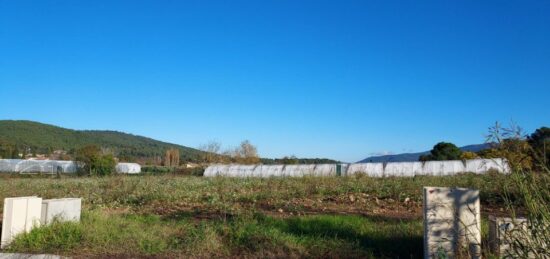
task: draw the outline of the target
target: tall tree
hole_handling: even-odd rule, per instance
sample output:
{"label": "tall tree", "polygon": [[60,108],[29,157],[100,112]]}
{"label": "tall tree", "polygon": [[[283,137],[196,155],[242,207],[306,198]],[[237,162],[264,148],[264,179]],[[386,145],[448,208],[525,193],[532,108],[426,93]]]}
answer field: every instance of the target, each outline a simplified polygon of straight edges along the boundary
{"label": "tall tree", "polygon": [[238,147],[233,150],[228,151],[224,152],[224,155],[229,156],[231,157],[233,161],[237,163],[248,164],[255,164],[260,163],[260,159],[257,153],[257,148],[249,141],[244,139]]}
{"label": "tall tree", "polygon": [[211,163],[221,162],[222,158],[220,154],[221,147],[221,143],[220,143],[216,141],[210,141],[209,143],[199,146],[199,150],[203,151],[203,156],[202,154],[203,160],[204,162]]}
{"label": "tall tree", "polygon": [[180,157],[179,150],[175,148],[171,148],[167,150],[166,150],[164,162],[164,165],[170,167],[176,167],[179,165]]}
{"label": "tall tree", "polygon": [[550,166],[550,128],[546,127],[541,127],[531,134],[527,139],[528,142],[533,149],[535,157],[542,161],[545,165]]}
{"label": "tall tree", "polygon": [[420,157],[420,160],[422,161],[437,160],[435,161],[450,160],[460,160],[461,158],[462,152],[457,146],[452,143],[444,142],[440,142],[434,146],[429,155],[425,155]]}

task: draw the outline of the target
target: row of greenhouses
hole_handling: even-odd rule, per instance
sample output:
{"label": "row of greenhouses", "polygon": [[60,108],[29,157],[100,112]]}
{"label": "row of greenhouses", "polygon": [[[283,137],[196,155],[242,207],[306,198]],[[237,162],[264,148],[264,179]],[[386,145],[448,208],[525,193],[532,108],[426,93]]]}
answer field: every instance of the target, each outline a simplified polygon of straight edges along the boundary
{"label": "row of greenhouses", "polygon": [[492,171],[503,173],[509,173],[510,169],[505,159],[497,158],[495,159],[475,159],[471,160],[412,162],[365,163],[341,164],[317,164],[295,165],[236,165],[238,164],[224,165],[220,164],[207,167],[203,175],[207,177],[223,176],[230,177],[287,177],[316,176],[343,176],[359,174],[364,174],[374,177],[411,177],[421,175],[441,176],[452,175],[469,172],[471,173],[482,174]]}
{"label": "row of greenhouses", "polygon": [[[34,160],[12,159],[0,159],[0,172],[7,173],[42,173],[46,174],[65,173],[77,173],[77,165],[75,161],[52,160]],[[118,163],[115,168],[117,173],[135,174],[141,172],[141,166],[136,163]]]}

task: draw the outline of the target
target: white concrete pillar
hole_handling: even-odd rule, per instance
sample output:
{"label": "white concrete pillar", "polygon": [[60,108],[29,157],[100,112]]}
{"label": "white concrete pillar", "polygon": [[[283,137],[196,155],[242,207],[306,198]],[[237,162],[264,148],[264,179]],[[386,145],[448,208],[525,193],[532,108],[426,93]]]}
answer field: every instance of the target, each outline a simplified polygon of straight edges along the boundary
{"label": "white concrete pillar", "polygon": [[34,227],[40,225],[41,208],[42,198],[34,197],[18,197],[14,198],[5,198],[4,203],[2,229],[0,247],[3,248],[7,247],[13,239],[13,237],[21,233],[28,232]]}
{"label": "white concrete pillar", "polygon": [[466,253],[472,258],[481,258],[481,226],[479,196],[479,191],[469,189],[461,188],[423,187],[424,199],[424,258],[439,258],[441,254],[454,259],[458,253]]}

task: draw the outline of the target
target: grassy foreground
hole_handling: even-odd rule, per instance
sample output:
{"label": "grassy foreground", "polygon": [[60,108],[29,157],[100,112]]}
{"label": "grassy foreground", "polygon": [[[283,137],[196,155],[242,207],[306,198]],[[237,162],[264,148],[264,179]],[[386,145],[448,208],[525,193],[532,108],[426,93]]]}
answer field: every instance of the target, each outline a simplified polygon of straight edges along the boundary
{"label": "grassy foreground", "polygon": [[36,195],[44,198],[83,197],[83,212],[81,224],[59,223],[35,229],[31,233],[19,236],[8,250],[13,252],[52,253],[72,256],[165,257],[189,256],[198,257],[229,257],[234,256],[261,257],[385,257],[416,258],[422,256],[422,220],[421,216],[422,186],[456,186],[480,189],[483,217],[490,213],[502,213],[501,191],[508,183],[507,177],[502,175],[467,175],[458,176],[375,179],[363,176],[355,177],[324,177],[252,179],[161,176],[117,176],[101,178],[0,178],[0,200],[6,197]]}

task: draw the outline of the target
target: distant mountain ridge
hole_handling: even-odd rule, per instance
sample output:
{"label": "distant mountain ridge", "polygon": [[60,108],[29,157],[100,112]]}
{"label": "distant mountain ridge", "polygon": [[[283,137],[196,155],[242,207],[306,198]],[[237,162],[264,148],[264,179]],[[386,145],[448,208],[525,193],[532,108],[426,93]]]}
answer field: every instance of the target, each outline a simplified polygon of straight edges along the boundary
{"label": "distant mountain ridge", "polygon": [[0,120],[0,146],[2,143],[17,146],[20,150],[23,148],[29,148],[35,152],[40,153],[45,153],[52,150],[63,150],[70,151],[88,145],[96,145],[103,148],[108,148],[114,151],[117,156],[125,157],[133,159],[140,158],[152,158],[156,156],[164,156],[165,151],[170,148],[175,148],[180,150],[180,156],[182,161],[199,161],[202,152],[196,149],[180,145],[160,141],[149,138],[116,131],[100,130],[74,130],[32,121],[16,120]]}
{"label": "distant mountain ridge", "polygon": [[[372,162],[408,162],[419,161],[420,155],[425,155],[430,153],[430,151],[423,151],[425,152],[410,153],[396,154],[390,155],[376,156],[372,156],[359,161],[359,163]],[[483,144],[477,144],[460,147],[461,151],[477,152],[486,149],[490,148],[490,144],[487,143]]]}

